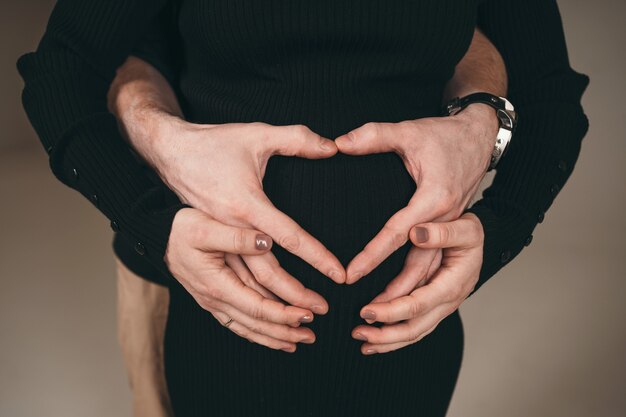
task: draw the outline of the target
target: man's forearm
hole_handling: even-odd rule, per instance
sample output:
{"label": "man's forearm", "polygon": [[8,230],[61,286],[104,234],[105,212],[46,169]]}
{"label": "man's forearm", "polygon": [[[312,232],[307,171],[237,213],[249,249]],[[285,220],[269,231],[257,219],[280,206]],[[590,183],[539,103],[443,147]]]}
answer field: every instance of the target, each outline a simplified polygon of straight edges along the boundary
{"label": "man's forearm", "polygon": [[535,227],[542,222],[547,211],[570,176],[580,152],[582,140],[588,130],[588,122],[581,105],[581,98],[589,81],[588,77],[573,70],[569,63],[563,28],[556,0],[486,0],[479,6],[477,22],[480,27],[497,47],[506,63],[509,80],[508,96],[514,104],[520,121],[507,153],[500,161],[492,185],[483,192],[483,198],[470,208],[480,219],[485,229],[484,259],[480,278],[475,291],[530,244]]}
{"label": "man's forearm", "polygon": [[148,63],[131,55],[122,66],[118,68],[115,78],[110,87],[108,94],[108,109],[117,117],[120,127],[133,147],[149,164],[156,169],[161,162],[162,155],[158,152],[160,140],[164,139],[161,129],[166,121],[170,121],[174,118],[183,119],[183,114],[174,91],[163,75]]}
{"label": "man's forearm", "polygon": [[[136,123],[148,115],[152,116],[157,113],[182,117],[182,113],[175,94],[165,77],[148,63],[138,58],[132,56],[117,70],[117,75],[109,91],[109,108],[123,124],[125,129],[151,129],[150,123]],[[471,43],[465,55],[457,65],[453,76],[446,84],[443,97],[444,102],[454,97],[467,95],[475,92],[482,91],[501,96],[507,95],[507,76],[505,64],[501,56],[495,47],[480,30],[476,29]],[[150,136],[151,131],[142,131],[146,136]]]}
{"label": "man's forearm", "polygon": [[457,65],[453,76],[448,82],[444,91],[443,101],[445,102],[455,97],[461,97],[476,92],[487,92],[499,96],[505,96],[507,92],[507,74],[504,62],[499,52],[489,40],[479,29],[475,29],[474,36],[470,45],[465,55]]}
{"label": "man's forearm", "polygon": [[[141,59],[131,56],[118,70],[108,94],[108,108],[118,118],[120,127],[135,150],[157,171],[162,175],[161,168],[168,165],[164,159],[167,155],[171,155],[172,143],[175,139],[164,134],[164,127],[174,119],[182,119],[183,115],[175,93],[165,77],[151,65]],[[457,65],[453,76],[445,87],[444,100],[457,96],[462,96],[479,91],[483,91],[502,96],[506,94],[507,84],[507,75],[504,63],[496,48],[477,28],[471,43],[465,55]],[[491,154],[498,127],[498,121],[494,110],[486,105],[478,103],[469,106],[456,117],[466,119],[474,134],[468,136],[481,138],[478,144],[486,156]],[[163,146],[164,139],[168,141],[167,146]],[[161,151],[168,148],[167,153]]]}
{"label": "man's forearm", "polygon": [[[462,97],[477,92],[485,92],[499,96],[505,96],[507,92],[507,74],[504,62],[497,49],[480,30],[475,29],[473,39],[466,53],[456,66],[454,74],[445,86],[443,98],[444,103],[455,97]],[[465,119],[474,133],[467,136],[479,138],[477,145],[481,147],[481,155],[491,155],[499,127],[497,115],[493,108],[485,104],[475,102],[454,117]]]}

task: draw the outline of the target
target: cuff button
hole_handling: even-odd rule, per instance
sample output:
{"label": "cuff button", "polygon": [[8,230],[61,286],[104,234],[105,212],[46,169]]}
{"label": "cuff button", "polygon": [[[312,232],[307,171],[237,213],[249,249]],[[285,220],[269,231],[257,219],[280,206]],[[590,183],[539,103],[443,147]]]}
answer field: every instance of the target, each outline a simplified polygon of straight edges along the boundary
{"label": "cuff button", "polygon": [[537,219],[538,223],[542,223],[545,217],[545,212],[541,211],[540,211],[537,217]]}
{"label": "cuff button", "polygon": [[560,189],[558,185],[557,184],[553,184],[550,189],[550,192],[552,196],[556,196],[558,193]]}
{"label": "cuff button", "polygon": [[92,196],[91,194],[90,200],[91,200],[93,204],[97,206],[99,201],[98,198],[99,197],[95,194],[93,194]]}
{"label": "cuff button", "polygon": [[136,252],[140,255],[144,255],[146,250],[144,245],[140,242],[139,242],[135,244],[134,248]]}
{"label": "cuff button", "polygon": [[120,229],[119,224],[115,221],[111,221],[110,225],[111,229],[115,232],[118,232]]}
{"label": "cuff button", "polygon": [[72,171],[72,175],[75,180],[78,180],[79,178],[79,174],[76,168],[73,168]]}

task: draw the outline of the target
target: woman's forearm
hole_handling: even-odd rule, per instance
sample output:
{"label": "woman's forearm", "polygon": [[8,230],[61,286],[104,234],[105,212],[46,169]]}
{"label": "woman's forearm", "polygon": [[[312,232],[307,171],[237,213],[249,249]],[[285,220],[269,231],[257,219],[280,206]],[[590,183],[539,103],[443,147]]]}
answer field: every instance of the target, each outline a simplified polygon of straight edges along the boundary
{"label": "woman's forearm", "polygon": [[165,271],[163,258],[173,218],[182,205],[163,184],[155,184],[132,155],[119,132],[115,118],[107,110],[107,91],[117,68],[124,60],[150,20],[165,2],[138,0],[113,0],[105,2],[93,0],[59,0],[52,13],[45,33],[36,51],[23,55],[18,62],[18,69],[25,82],[23,105],[44,147],[49,152],[51,169],[60,181],[80,192],[110,219],[112,228],[118,231],[135,246],[136,250]]}
{"label": "woman's forearm", "polygon": [[479,8],[479,26],[500,51],[508,68],[509,82],[509,96],[519,116],[519,123],[507,153],[500,162],[493,183],[483,194],[483,198],[470,209],[479,217],[485,229],[484,263],[476,290],[531,242],[533,229],[543,221],[546,212],[570,176],[579,155],[582,140],[588,130],[588,122],[581,105],[581,97],[589,81],[588,77],[573,70],[570,65],[558,6],[554,0],[487,0]]}

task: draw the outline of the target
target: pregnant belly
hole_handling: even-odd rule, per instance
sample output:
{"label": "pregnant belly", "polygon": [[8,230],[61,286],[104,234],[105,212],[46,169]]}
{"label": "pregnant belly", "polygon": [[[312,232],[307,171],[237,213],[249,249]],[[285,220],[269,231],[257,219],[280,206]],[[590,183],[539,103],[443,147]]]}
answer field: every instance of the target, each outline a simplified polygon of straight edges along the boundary
{"label": "pregnant belly", "polygon": [[[407,204],[415,190],[415,183],[406,170],[400,157],[392,152],[365,156],[351,156],[339,154],[325,160],[311,160],[295,157],[274,156],[269,161],[263,183],[265,192],[276,207],[291,217],[335,254],[344,266],[375,236],[389,218]],[[368,275],[353,285],[338,285],[298,258],[277,245],[272,250],[284,268],[307,287],[318,292],[327,299],[330,305],[329,315],[334,311],[351,314],[358,320],[358,311],[374,297],[401,271],[406,254],[411,246],[409,242]]]}

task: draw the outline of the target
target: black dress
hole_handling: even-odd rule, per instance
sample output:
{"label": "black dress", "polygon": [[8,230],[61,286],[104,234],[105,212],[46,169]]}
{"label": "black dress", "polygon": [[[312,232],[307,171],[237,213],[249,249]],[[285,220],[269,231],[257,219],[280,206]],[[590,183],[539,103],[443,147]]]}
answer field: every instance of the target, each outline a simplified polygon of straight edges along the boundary
{"label": "black dress", "polygon": [[[587,123],[579,102],[588,79],[569,67],[556,4],[543,1],[487,1],[482,7],[476,0],[322,0],[315,2],[287,0],[183,0],[177,12],[181,58],[175,77],[158,57],[145,55],[176,84],[185,116],[195,123],[265,122],[278,125],[303,124],[331,139],[372,120],[392,122],[438,115],[444,85],[468,47],[476,24],[481,26],[503,54],[509,70],[512,100],[518,107],[522,124],[491,188],[473,208],[486,230],[485,257],[478,287],[520,251],[572,170]],[[401,271],[409,242],[355,285],[338,285],[277,245],[272,249],[284,269],[329,300],[330,311],[309,325],[318,337],[313,345],[300,344],[293,355],[248,342],[225,328],[198,305],[182,287],[170,279],[170,312],[166,336],[166,373],[174,409],[178,416],[331,416],[335,415],[444,416],[460,369],[464,334],[458,312],[451,314],[424,340],[393,352],[365,357],[359,352],[360,343],[349,336],[352,328],[363,322],[357,313]],[[80,13],[103,18],[83,21],[128,24],[144,9],[156,10],[153,5],[116,2],[117,7],[60,0],[39,52],[21,58],[20,70],[27,82],[25,106],[45,146],[51,145],[52,169],[59,178],[88,196],[99,195],[93,202],[112,220],[121,237],[115,247],[129,266],[139,268],[142,257],[152,261],[157,275],[168,276],[161,261],[172,217],[181,204],[129,156],[120,156],[125,146],[96,102],[110,77],[106,70],[116,67],[136,43],[146,23],[106,36],[104,24],[95,31],[80,19]],[[271,201],[329,248],[344,265],[366,245],[391,215],[406,205],[416,187],[397,154],[387,153],[355,157],[341,154],[321,161],[279,156],[270,159],[262,185]],[[49,100],[64,108],[73,97],[85,97],[88,108],[62,117],[40,104]],[[65,64],[82,78],[71,81],[54,71]],[[63,100],[47,97],[41,79],[62,92]],[[86,60],[62,55],[69,46]],[[104,173],[91,168],[84,161],[95,161]],[[75,166],[89,174],[73,177]],[[118,45],[123,34],[131,46]],[[565,104],[553,111],[549,101]],[[134,246],[135,255],[122,249]],[[94,63],[102,66],[89,74]],[[76,84],[91,91],[77,91]],[[537,56],[547,61],[537,64]]]}

